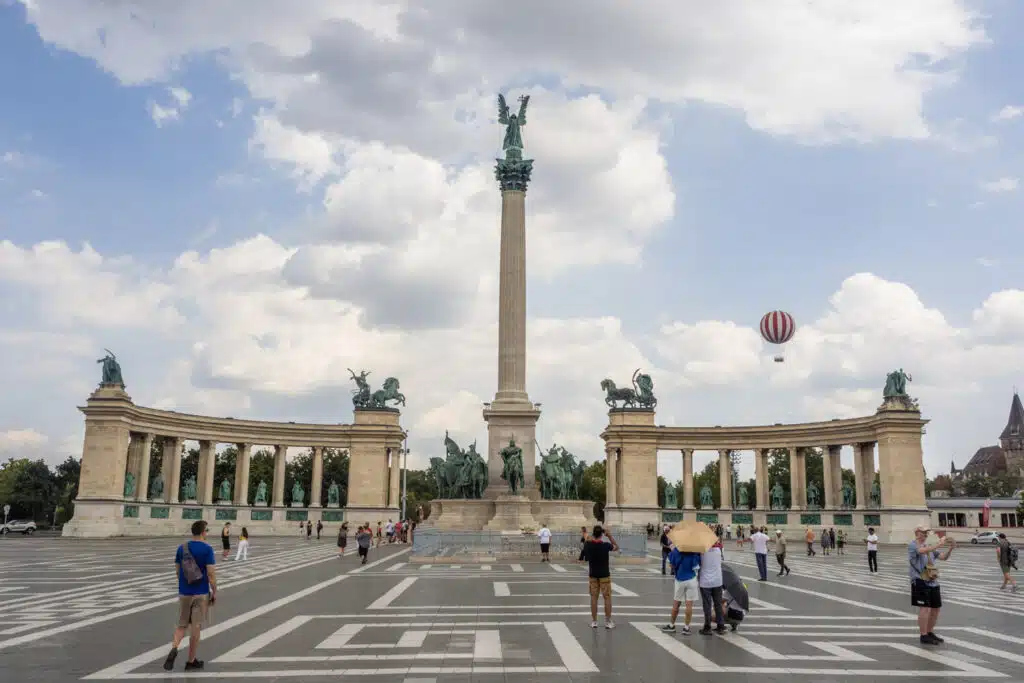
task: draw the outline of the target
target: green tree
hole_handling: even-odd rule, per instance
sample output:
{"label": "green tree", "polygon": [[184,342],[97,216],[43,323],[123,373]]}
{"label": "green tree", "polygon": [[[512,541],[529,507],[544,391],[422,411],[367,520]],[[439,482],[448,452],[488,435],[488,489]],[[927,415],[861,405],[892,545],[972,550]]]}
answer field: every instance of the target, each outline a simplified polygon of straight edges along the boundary
{"label": "green tree", "polygon": [[237,459],[238,451],[236,446],[232,444],[228,446],[215,456],[213,491],[215,501],[219,496],[218,491],[223,480],[227,479],[231,486],[232,494],[232,498],[234,496],[235,476],[235,468]]}
{"label": "green tree", "polygon": [[[781,485],[784,493],[784,501],[791,501],[791,494],[790,463],[787,449],[778,448],[769,450],[768,459],[768,481],[769,491],[774,490],[776,484]],[[769,504],[771,499],[769,495]]]}
{"label": "green tree", "polygon": [[19,468],[14,476],[13,485],[14,489],[10,498],[12,511],[19,510],[19,516],[25,516],[37,522],[47,523],[51,521],[51,516],[57,501],[57,488],[54,477],[46,463],[42,459],[34,461],[24,460],[24,465]]}
{"label": "green tree", "polygon": [[[149,478],[146,484],[145,492],[148,494],[152,487],[152,483],[161,472],[163,452],[163,440],[155,437],[152,441],[149,456]],[[163,481],[165,488],[169,485],[169,473],[163,473]]]}
{"label": "green tree", "polygon": [[21,507],[21,503],[17,499],[17,480],[23,470],[29,466],[30,460],[23,458],[17,459],[11,458],[5,463],[0,466],[0,504],[7,504],[11,505],[9,518],[28,517],[31,511]]}
{"label": "green tree", "polygon": [[581,499],[594,501],[594,515],[596,519],[604,521],[604,509],[606,502],[606,461],[602,458],[586,465],[584,471],[580,495]]}
{"label": "green tree", "polygon": [[57,466],[54,480],[57,496],[54,514],[54,524],[60,524],[70,519],[74,512],[74,501],[77,496],[81,469],[80,460],[70,456],[64,462]]}
{"label": "green tree", "polygon": [[[182,486],[190,477],[194,477],[198,486],[199,476],[198,478],[199,456],[200,453],[198,448],[185,449],[182,445],[183,455],[181,459],[180,480],[179,484]],[[164,483],[169,486],[169,481]],[[198,487],[197,494],[199,494]]]}
{"label": "green tree", "polygon": [[284,494],[285,504],[289,506],[292,502],[292,490],[297,479],[304,491],[304,504],[308,505],[310,501],[310,487],[312,479],[312,450],[307,450],[285,463],[285,483]]}
{"label": "green tree", "polygon": [[328,492],[331,482],[337,483],[339,490],[339,499],[342,507],[347,506],[349,463],[349,456],[347,451],[341,449],[325,448],[323,455],[322,486],[321,497],[322,503],[326,505],[328,498]]}
{"label": "green tree", "polygon": [[248,493],[248,502],[252,506],[255,502],[258,486],[261,481],[265,482],[267,486],[267,500],[268,504],[272,502],[274,467],[274,453],[271,449],[262,448],[250,453],[250,479]]}
{"label": "green tree", "polygon": [[1024,490],[1021,490],[1020,495],[1020,501],[1018,504],[1016,511],[1019,519],[1024,519]]}

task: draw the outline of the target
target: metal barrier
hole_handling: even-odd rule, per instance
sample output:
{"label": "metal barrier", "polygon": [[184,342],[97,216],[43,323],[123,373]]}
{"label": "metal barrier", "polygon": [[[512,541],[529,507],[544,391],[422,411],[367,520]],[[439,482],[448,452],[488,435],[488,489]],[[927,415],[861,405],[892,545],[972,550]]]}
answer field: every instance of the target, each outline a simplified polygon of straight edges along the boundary
{"label": "metal barrier", "polygon": [[[533,556],[539,554],[539,540],[535,534],[513,534],[483,531],[445,531],[421,527],[414,532],[412,555],[423,557],[470,556],[488,556],[496,559]],[[647,555],[647,540],[645,531],[619,530],[613,534],[623,557],[642,558]],[[575,532],[553,532],[549,552],[552,557],[565,560],[576,560],[580,553],[580,534]]]}

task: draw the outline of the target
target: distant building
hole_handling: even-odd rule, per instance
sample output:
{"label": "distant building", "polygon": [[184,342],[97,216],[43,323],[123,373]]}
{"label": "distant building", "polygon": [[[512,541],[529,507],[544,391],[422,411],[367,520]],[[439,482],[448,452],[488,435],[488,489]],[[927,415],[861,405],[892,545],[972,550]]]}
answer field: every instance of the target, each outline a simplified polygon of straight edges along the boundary
{"label": "distant building", "polygon": [[1008,421],[999,438],[999,444],[983,447],[977,450],[966,466],[961,471],[951,466],[951,476],[956,491],[956,484],[965,478],[998,476],[1006,474],[1017,477],[1020,483],[1024,483],[1024,407],[1016,390],[1013,395]]}

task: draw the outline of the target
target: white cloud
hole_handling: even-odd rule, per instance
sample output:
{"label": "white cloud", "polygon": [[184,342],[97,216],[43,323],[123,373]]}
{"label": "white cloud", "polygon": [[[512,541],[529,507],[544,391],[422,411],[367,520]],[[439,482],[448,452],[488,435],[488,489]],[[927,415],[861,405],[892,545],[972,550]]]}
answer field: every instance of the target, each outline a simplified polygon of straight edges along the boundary
{"label": "white cloud", "polygon": [[166,123],[179,120],[182,114],[188,107],[191,101],[192,97],[191,93],[186,89],[181,87],[168,87],[167,91],[170,101],[166,105],[162,105],[154,101],[150,101],[148,105],[150,115],[157,127],[161,127]]}
{"label": "white cloud", "polygon": [[980,182],[981,189],[990,193],[1003,193],[1016,191],[1020,182],[1017,178],[1004,176],[995,180]]}
{"label": "white cloud", "polygon": [[992,117],[992,121],[1007,121],[1012,120],[1024,115],[1024,106],[1006,105]]}
{"label": "white cloud", "polygon": [[9,429],[0,431],[0,456],[7,458],[19,458],[26,457],[34,459],[40,456],[40,452],[49,440],[47,436],[31,428],[23,429]]}

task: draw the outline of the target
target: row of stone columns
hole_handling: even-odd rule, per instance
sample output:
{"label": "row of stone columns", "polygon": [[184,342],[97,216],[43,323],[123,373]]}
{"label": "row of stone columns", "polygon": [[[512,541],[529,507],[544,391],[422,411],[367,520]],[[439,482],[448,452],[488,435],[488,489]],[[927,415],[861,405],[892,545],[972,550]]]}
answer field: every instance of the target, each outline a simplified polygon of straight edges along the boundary
{"label": "row of stone columns", "polygon": [[[164,486],[161,502],[170,503],[180,503],[181,465],[183,439],[176,437],[158,437],[152,434],[132,433],[129,448],[127,471],[132,473],[136,481],[135,499],[141,502],[149,501],[150,453],[154,438],[162,438],[161,474]],[[217,443],[212,441],[199,441],[200,449],[197,479],[197,502],[206,505],[214,505],[216,449]],[[232,504],[242,506],[248,506],[250,463],[252,443],[237,443]],[[288,445],[275,445],[273,483],[270,505],[279,507],[284,505],[285,464]],[[309,507],[322,507],[323,446],[313,446],[312,480],[309,493]],[[397,467],[392,467],[389,495],[392,501],[398,501],[399,472]]]}
{"label": "row of stone columns", "polygon": [[[824,487],[822,508],[838,508],[842,502],[841,449],[840,445],[822,446],[823,456]],[[867,502],[874,476],[874,442],[853,444],[856,499],[856,509],[867,508]],[[790,466],[790,485],[791,499],[789,509],[799,510],[807,508],[806,465],[806,455],[796,447],[787,447]],[[606,464],[606,500],[608,505],[616,505],[623,500],[623,486],[619,448],[608,448]],[[755,460],[756,510],[766,510],[770,509],[770,485],[768,479],[768,455],[770,448],[754,449]],[[720,509],[733,509],[731,473],[729,454],[734,449],[719,449],[719,467]],[[695,509],[693,478],[693,449],[681,449],[683,469],[683,509]]]}

